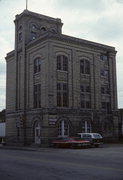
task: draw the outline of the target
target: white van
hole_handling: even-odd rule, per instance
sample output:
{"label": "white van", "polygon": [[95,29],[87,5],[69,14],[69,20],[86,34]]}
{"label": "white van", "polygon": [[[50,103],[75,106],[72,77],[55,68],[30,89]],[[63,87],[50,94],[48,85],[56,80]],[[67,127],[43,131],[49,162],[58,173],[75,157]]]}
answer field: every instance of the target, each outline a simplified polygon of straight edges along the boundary
{"label": "white van", "polygon": [[96,147],[100,147],[98,146],[103,144],[103,137],[98,133],[78,133],[79,137],[83,139],[84,140],[89,140],[91,144],[92,145]]}

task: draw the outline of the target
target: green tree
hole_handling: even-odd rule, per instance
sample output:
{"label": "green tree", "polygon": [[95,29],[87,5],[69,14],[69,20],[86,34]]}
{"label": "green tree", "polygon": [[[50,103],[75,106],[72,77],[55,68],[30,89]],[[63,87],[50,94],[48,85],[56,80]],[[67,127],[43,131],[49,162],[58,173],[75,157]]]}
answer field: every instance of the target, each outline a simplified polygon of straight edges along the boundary
{"label": "green tree", "polygon": [[0,122],[5,122],[5,109],[1,111],[0,114]]}

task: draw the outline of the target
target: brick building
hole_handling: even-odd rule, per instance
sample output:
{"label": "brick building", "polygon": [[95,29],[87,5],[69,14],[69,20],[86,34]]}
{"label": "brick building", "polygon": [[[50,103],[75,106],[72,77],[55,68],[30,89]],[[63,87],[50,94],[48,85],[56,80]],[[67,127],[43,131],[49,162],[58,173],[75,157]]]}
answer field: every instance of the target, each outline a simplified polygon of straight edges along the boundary
{"label": "brick building", "polygon": [[7,84],[6,105],[7,141],[8,143],[41,144],[47,144],[53,137],[62,136],[76,136],[78,132],[99,132],[107,139],[117,139],[118,133],[117,95],[116,72],[116,51],[114,47],[109,46],[69,36],[62,34],[62,24],[61,19],[46,16],[25,10],[21,14],[16,16],[15,21],[15,49],[7,54],[6,60],[7,64]]}

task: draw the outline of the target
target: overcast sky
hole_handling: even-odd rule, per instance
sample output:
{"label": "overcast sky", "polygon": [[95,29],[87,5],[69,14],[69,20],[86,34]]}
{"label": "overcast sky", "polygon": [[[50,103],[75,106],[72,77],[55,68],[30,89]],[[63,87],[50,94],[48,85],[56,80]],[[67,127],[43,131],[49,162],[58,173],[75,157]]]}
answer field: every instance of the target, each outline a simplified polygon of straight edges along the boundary
{"label": "overcast sky", "polygon": [[[64,23],[63,28],[63,34],[66,34],[72,36],[105,44],[110,45],[116,47],[117,53],[117,76],[118,98],[118,107],[123,109],[123,49],[123,0],[28,0],[28,9],[31,11],[50,16],[56,18],[61,18],[63,23]],[[21,13],[25,9],[26,5],[26,0],[0,0],[0,23],[1,21],[0,28],[0,110],[5,109],[6,80],[6,64],[5,59],[6,53],[14,49],[14,25],[13,20],[15,19],[15,15]]]}

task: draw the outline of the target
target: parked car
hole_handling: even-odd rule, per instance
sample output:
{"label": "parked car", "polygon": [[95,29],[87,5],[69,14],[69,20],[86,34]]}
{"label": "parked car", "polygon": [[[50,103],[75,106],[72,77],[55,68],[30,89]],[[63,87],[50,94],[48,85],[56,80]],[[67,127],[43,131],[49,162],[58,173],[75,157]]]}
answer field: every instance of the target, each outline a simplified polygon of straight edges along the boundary
{"label": "parked car", "polygon": [[90,147],[90,142],[87,140],[83,140],[79,138],[75,137],[60,137],[56,138],[56,139],[51,142],[53,143],[51,143],[53,147],[64,148],[79,148],[86,147]]}
{"label": "parked car", "polygon": [[98,133],[78,133],[79,137],[83,140],[88,140],[92,146],[98,147],[103,144],[103,137]]}

